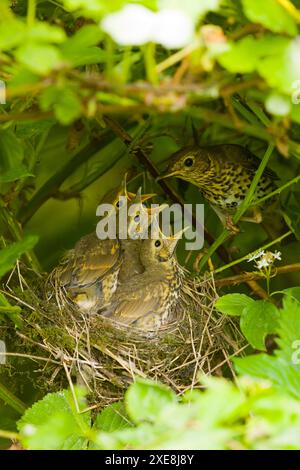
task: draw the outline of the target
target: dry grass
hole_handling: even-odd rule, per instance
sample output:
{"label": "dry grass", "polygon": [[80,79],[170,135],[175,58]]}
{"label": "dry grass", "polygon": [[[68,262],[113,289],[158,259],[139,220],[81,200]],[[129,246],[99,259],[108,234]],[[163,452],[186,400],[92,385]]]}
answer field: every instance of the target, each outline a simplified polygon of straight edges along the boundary
{"label": "dry grass", "polygon": [[24,325],[22,329],[16,333],[14,350],[9,351],[10,356],[15,356],[14,367],[18,367],[17,358],[27,358],[39,364],[40,383],[50,391],[69,384],[72,390],[75,383],[84,384],[89,390],[92,404],[102,405],[120,399],[128,385],[136,376],[162,381],[170,386],[179,394],[190,388],[200,387],[197,378],[199,373],[234,376],[231,361],[232,357],[241,353],[246,346],[239,330],[234,321],[219,314],[213,309],[217,294],[212,277],[198,281],[186,276],[180,304],[181,308],[171,322],[158,332],[145,333],[137,329],[125,329],[121,325],[99,315],[86,317],[74,307],[62,307],[60,302],[53,295],[53,301],[46,301],[42,294],[46,280],[38,274],[18,266],[11,275],[4,289],[12,303],[22,306]]}

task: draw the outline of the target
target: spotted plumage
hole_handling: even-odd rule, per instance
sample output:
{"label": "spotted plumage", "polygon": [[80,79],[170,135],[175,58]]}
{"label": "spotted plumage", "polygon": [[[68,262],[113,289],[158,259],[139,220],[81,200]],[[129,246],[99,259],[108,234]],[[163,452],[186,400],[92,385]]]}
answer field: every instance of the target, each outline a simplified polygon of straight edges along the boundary
{"label": "spotted plumage", "polygon": [[174,253],[178,238],[165,238],[160,235],[151,239],[143,240],[140,247],[140,258],[144,268],[144,272],[130,278],[117,289],[110,305],[103,313],[119,323],[129,325],[147,331],[152,331],[157,329],[173,320],[173,315],[180,297],[180,291],[183,280],[183,272],[177,262]]}
{"label": "spotted plumage", "polygon": [[[202,146],[192,146],[184,148],[172,155],[167,172],[163,177],[168,177],[173,176],[182,179],[191,183],[198,187],[207,201],[210,203],[224,223],[226,218],[234,214],[237,208],[243,201],[254,177],[260,163],[259,159],[246,149],[238,145],[230,144],[221,144],[223,145]],[[263,174],[260,180],[256,190],[255,198],[260,198],[265,196],[276,188],[275,181],[278,178],[272,170],[266,169]]]}

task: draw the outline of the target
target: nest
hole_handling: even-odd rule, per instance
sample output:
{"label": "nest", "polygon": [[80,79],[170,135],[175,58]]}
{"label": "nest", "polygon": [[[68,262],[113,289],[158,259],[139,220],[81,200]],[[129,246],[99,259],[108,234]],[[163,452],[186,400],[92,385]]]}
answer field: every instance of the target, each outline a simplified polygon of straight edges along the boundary
{"label": "nest", "polygon": [[148,333],[121,325],[99,315],[87,316],[74,307],[60,309],[55,302],[46,302],[42,294],[46,278],[23,267],[18,266],[11,275],[4,291],[9,297],[11,302],[22,307],[23,326],[19,331],[11,330],[6,331],[9,348],[8,361],[9,369],[17,371],[20,367],[20,361],[33,361],[41,366],[35,373],[35,385],[47,391],[54,391],[69,385],[72,389],[75,383],[84,384],[88,389],[91,403],[101,406],[120,399],[128,385],[136,376],[160,381],[169,385],[179,394],[191,387],[198,387],[198,373],[233,376],[230,358],[240,353],[246,346],[243,338],[235,321],[216,312],[213,307],[217,296],[212,277],[200,280],[185,276],[181,311],[172,322],[162,328],[154,334]]}

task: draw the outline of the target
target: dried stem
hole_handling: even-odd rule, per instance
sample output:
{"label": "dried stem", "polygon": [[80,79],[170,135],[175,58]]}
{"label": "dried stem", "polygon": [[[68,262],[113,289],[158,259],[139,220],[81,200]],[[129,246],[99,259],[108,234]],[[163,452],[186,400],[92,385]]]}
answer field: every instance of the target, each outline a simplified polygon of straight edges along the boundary
{"label": "dried stem", "polygon": [[[262,278],[260,272],[244,272],[244,273],[234,276],[224,278],[215,280],[215,285],[220,288],[231,285],[235,285],[243,283],[247,283],[251,281],[257,280]],[[294,263],[290,264],[276,268],[276,275],[283,274],[300,271],[300,263]]]}

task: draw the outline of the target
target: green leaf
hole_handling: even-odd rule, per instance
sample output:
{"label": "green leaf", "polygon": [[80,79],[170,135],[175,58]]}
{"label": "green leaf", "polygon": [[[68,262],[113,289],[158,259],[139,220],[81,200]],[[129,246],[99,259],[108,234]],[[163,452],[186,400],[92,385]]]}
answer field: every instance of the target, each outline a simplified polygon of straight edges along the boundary
{"label": "green leaf", "polygon": [[276,333],[278,324],[278,320],[280,315],[278,310],[275,305],[263,300],[253,302],[252,304],[244,309],[241,316],[240,325],[242,331],[249,343],[256,349],[265,350],[265,339],[268,334]]}
{"label": "green leaf", "polygon": [[222,53],[218,56],[218,60],[222,66],[228,70],[233,73],[238,72],[244,73],[248,73],[252,72],[256,69],[258,61],[257,42],[255,39],[247,35],[246,37],[234,43],[228,43],[228,50]]}
{"label": "green leaf", "polygon": [[5,51],[9,50],[17,46],[22,44],[25,38],[26,32],[26,25],[21,21],[13,18],[8,21],[0,21],[0,50]]}
{"label": "green leaf", "polygon": [[244,11],[245,14],[250,21],[261,24],[272,31],[287,34],[294,36],[297,34],[297,24],[293,17],[281,6],[277,0],[264,0],[263,5],[261,0],[242,0]]}
{"label": "green leaf", "polygon": [[[88,17],[96,20],[105,14],[114,11],[119,10],[128,3],[128,0],[114,0],[109,2],[106,0],[89,0],[88,2],[85,0],[62,0],[66,10],[73,11],[83,14]],[[157,4],[157,0],[137,0],[132,3],[138,3],[150,8],[156,8]]]}
{"label": "green leaf", "polygon": [[200,0],[202,1],[195,0],[184,2],[181,0],[158,0],[159,9],[172,9],[183,10],[185,14],[190,15],[194,22],[197,23],[200,17],[204,16],[210,11],[216,11],[220,8],[221,0]]}
{"label": "green leaf", "polygon": [[45,22],[38,22],[31,27],[28,32],[28,39],[33,42],[39,43],[39,44],[43,42],[48,43],[62,43],[66,39],[66,35],[63,29],[57,26],[52,25]]}
{"label": "green leaf", "polygon": [[0,322],[1,320],[1,316],[4,315],[8,317],[14,323],[17,328],[21,328],[23,324],[22,319],[20,315],[21,309],[19,306],[12,306],[8,301],[5,296],[1,293],[0,294]]}
{"label": "green leaf", "polygon": [[20,63],[27,67],[31,72],[36,73],[40,75],[46,75],[53,70],[60,67],[62,63],[62,56],[58,48],[52,45],[42,44],[37,44],[33,42],[27,42],[16,51],[16,56]]}
{"label": "green leaf", "polygon": [[291,297],[294,300],[299,302],[300,304],[300,287],[297,286],[295,287],[288,288],[283,290],[284,295],[283,300],[283,305],[285,308],[288,304],[289,306],[289,300],[288,302],[287,297]]}
{"label": "green leaf", "polygon": [[215,308],[220,312],[227,315],[236,316],[240,316],[245,308],[250,306],[254,304],[255,302],[253,299],[244,294],[233,293],[235,294],[228,294],[221,297],[217,300],[215,304]]}
{"label": "green leaf", "polygon": [[102,412],[98,415],[95,421],[93,428],[99,431],[109,432],[109,433],[120,430],[124,428],[132,427],[132,424],[127,416],[124,403],[120,401],[120,402],[115,403],[104,408]]}
{"label": "green leaf", "polygon": [[[19,415],[23,414],[24,413],[26,409],[26,405],[17,397],[1,383],[0,384],[0,399],[5,403],[9,405],[12,409],[16,410]],[[1,360],[0,363],[1,365]]]}
{"label": "green leaf", "polygon": [[294,40],[289,40],[285,45],[280,46],[276,54],[269,55],[265,57],[258,63],[257,68],[259,73],[267,82],[271,87],[276,88],[280,91],[289,95],[292,93],[294,83],[299,80],[300,72],[300,63],[298,59],[300,52],[300,44],[298,38]]}
{"label": "green leaf", "polygon": [[102,50],[98,47],[91,47],[67,48],[69,49],[63,48],[62,51],[65,59],[72,63],[73,66],[76,67],[84,65],[99,64],[105,62],[107,59],[107,53]]}
{"label": "green leaf", "polygon": [[19,169],[20,171],[24,171],[24,167],[22,163],[24,156],[24,149],[22,144],[13,131],[6,129],[0,129],[0,170],[2,175],[6,172],[8,172]]}
{"label": "green leaf", "polygon": [[63,56],[68,60],[76,67],[82,65],[101,63],[107,60],[107,52],[95,46],[100,42],[103,37],[103,33],[97,25],[87,25],[82,27],[79,31],[62,44],[61,48]]}
{"label": "green leaf", "polygon": [[[71,391],[64,390],[64,391],[46,395],[43,399],[35,403],[31,408],[27,410],[18,423],[18,430],[20,431],[23,445],[27,448],[32,450],[63,449],[86,449],[88,441],[87,436],[90,431],[90,425],[91,419],[90,412],[82,413],[77,412]],[[76,387],[75,392],[80,408],[85,407],[85,402],[83,392]]]}
{"label": "green leaf", "polygon": [[252,355],[242,358],[235,358],[234,362],[239,373],[246,374],[256,378],[260,378],[272,381],[274,385],[282,391],[287,392],[300,399],[300,304],[290,296],[286,296],[284,308],[280,310],[280,315],[275,332],[280,336],[276,341],[279,347],[272,356],[266,354]]}
{"label": "green leaf", "polygon": [[57,118],[62,124],[67,125],[71,123],[81,115],[81,104],[76,94],[73,90],[67,88],[49,87],[42,94],[40,98],[40,105],[43,110],[47,111],[53,107]]}
{"label": "green leaf", "polygon": [[28,170],[22,165],[14,169],[7,171],[0,175],[0,183],[7,183],[31,176],[31,177],[35,176],[32,173],[28,172]]}
{"label": "green leaf", "polygon": [[289,204],[286,205],[283,212],[283,216],[288,226],[293,232],[298,240],[300,241],[300,191],[292,191],[289,196]]}
{"label": "green leaf", "polygon": [[78,30],[75,34],[66,40],[62,46],[63,50],[75,48],[87,48],[93,46],[98,45],[103,38],[103,33],[97,25],[85,25]]}
{"label": "green leaf", "polygon": [[218,56],[218,60],[221,64],[224,67],[231,72],[236,73],[249,73],[255,71],[261,66],[262,70],[264,70],[264,59],[281,56],[284,54],[291,41],[287,38],[268,34],[258,39],[251,36],[247,36],[238,41],[234,42],[228,44],[228,50],[222,53]]}
{"label": "green leaf", "polygon": [[[126,409],[131,419],[135,422],[146,420],[155,420],[159,414],[163,411],[163,407],[176,402],[176,396],[174,392],[164,385],[150,381],[139,379],[137,379],[131,387],[126,391],[125,398]],[[142,406],[137,406],[137,403],[142,403]]]}
{"label": "green leaf", "polygon": [[1,277],[13,268],[16,262],[22,254],[30,250],[34,247],[38,240],[38,236],[27,236],[21,241],[15,243],[5,248],[0,251],[0,277]]}

